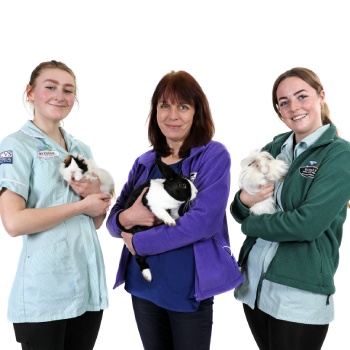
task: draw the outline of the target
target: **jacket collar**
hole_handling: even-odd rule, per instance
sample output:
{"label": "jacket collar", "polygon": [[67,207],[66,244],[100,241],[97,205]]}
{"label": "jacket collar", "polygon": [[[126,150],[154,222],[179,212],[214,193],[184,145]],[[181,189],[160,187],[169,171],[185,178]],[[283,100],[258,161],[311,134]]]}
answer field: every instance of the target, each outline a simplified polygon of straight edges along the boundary
{"label": "jacket collar", "polygon": [[[156,157],[156,155],[155,151],[151,150],[143,154],[139,157],[139,161],[140,163],[146,165],[144,166],[149,166],[153,164]],[[190,155],[184,160],[187,161],[193,157],[202,149],[206,147],[206,145],[203,146],[193,147],[190,152]]]}
{"label": "jacket collar", "polygon": [[[330,124],[330,126],[320,137],[317,141],[310,146],[311,147],[318,147],[318,146],[333,142],[337,137],[336,131],[337,131],[336,127],[334,124]],[[279,150],[286,141],[293,133],[292,131],[286,133],[280,134],[274,137],[273,141]]]}

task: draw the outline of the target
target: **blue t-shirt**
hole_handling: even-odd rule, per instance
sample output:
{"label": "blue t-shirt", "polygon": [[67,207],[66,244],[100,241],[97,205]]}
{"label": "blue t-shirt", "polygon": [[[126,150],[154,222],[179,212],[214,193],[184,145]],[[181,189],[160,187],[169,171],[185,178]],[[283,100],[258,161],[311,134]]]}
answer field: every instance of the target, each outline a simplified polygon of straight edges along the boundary
{"label": "blue t-shirt", "polygon": [[[196,312],[200,303],[194,297],[195,264],[192,244],[160,254],[150,256],[146,257],[152,273],[152,282],[146,281],[142,275],[133,255],[128,265],[126,277],[125,290],[133,295],[152,302],[158,306],[172,311],[183,312]],[[155,163],[149,175],[149,179],[163,178],[156,164]],[[183,160],[170,166],[177,173],[181,173],[181,168]],[[180,216],[182,214],[180,207]]]}

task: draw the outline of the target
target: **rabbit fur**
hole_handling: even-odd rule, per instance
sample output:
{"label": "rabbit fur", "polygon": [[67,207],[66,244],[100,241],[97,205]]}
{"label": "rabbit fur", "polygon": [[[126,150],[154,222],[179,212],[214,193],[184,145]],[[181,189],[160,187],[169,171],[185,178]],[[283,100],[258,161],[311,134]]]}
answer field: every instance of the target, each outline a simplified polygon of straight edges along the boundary
{"label": "rabbit fur", "polygon": [[[254,194],[260,191],[260,186],[265,185],[270,182],[272,182],[276,185],[277,181],[283,179],[288,170],[288,166],[284,161],[275,159],[269,152],[257,149],[253,151],[245,158],[240,162],[241,170],[239,176],[239,188],[246,191],[250,194]],[[250,212],[255,215],[266,214],[273,214],[277,208],[273,195],[265,200],[255,204],[250,208]]]}
{"label": "rabbit fur", "polygon": [[90,159],[87,159],[82,155],[74,153],[75,154],[69,154],[61,164],[60,167],[60,172],[63,178],[69,183],[72,179],[79,181],[84,177],[88,180],[95,181],[99,179],[101,192],[110,194],[112,198],[115,195],[114,190],[115,187],[113,178],[109,172],[97,166],[94,160]]}
{"label": "rabbit fur", "polygon": [[[176,174],[170,166],[157,159],[155,164],[157,164],[161,173],[164,177],[164,179],[152,179],[142,184],[134,190],[128,199],[125,205],[125,209],[129,208],[139,196],[145,187],[148,187],[142,198],[142,202],[149,210],[153,212],[155,216],[164,222],[164,224],[171,226],[176,226],[176,219],[179,218],[179,209],[183,204],[186,211],[191,203],[195,198],[197,196],[198,190],[189,178],[180,174]],[[146,261],[146,257],[135,254],[136,261],[144,278],[151,283],[152,280],[152,275],[149,266]],[[151,227],[137,225],[127,232],[134,234],[137,232],[149,229]]]}

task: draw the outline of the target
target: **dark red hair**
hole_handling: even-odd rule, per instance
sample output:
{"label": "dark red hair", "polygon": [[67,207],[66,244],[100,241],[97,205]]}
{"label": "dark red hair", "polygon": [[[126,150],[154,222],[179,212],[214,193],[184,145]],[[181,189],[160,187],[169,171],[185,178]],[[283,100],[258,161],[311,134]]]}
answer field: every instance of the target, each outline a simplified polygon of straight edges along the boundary
{"label": "dark red hair", "polygon": [[215,128],[207,98],[197,81],[188,73],[184,71],[171,71],[162,78],[156,87],[151,100],[151,106],[149,115],[148,136],[150,142],[154,149],[160,156],[165,157],[171,155],[171,150],[166,141],[165,137],[158,126],[157,117],[157,106],[159,102],[178,103],[183,103],[191,105],[195,110],[193,121],[190,132],[188,136],[182,145],[179,152],[179,157],[182,158],[188,155],[192,147],[195,147],[207,144],[214,137]]}

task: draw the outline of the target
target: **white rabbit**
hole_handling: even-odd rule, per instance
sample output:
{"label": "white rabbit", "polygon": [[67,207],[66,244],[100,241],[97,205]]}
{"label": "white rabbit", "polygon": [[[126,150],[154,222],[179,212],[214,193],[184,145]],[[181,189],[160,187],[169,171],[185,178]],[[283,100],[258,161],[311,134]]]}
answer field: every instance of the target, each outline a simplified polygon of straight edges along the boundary
{"label": "white rabbit", "polygon": [[[125,209],[130,207],[140,195],[144,188],[148,187],[142,198],[142,202],[148,209],[154,213],[156,217],[163,221],[165,225],[174,226],[176,225],[175,219],[179,218],[179,208],[184,204],[184,210],[187,210],[190,202],[194,200],[198,191],[192,181],[187,177],[180,174],[176,174],[172,168],[168,165],[159,160],[155,160],[161,173],[164,177],[164,179],[152,179],[137,187],[131,194],[125,205]],[[142,274],[146,280],[150,282],[152,278],[151,272],[144,256],[135,255],[135,258]],[[129,232],[133,234],[137,232],[149,229],[151,227],[143,226],[134,226]]]}
{"label": "white rabbit", "polygon": [[74,153],[75,154],[69,154],[61,164],[60,168],[60,172],[64,179],[68,182],[74,179],[78,181],[84,177],[88,180],[95,181],[99,178],[101,192],[107,193],[114,197],[114,181],[111,175],[105,169],[99,168],[93,160],[87,159],[82,155]]}
{"label": "white rabbit", "polygon": [[[288,166],[284,161],[275,159],[268,151],[262,151],[258,149],[253,151],[245,158],[241,162],[241,171],[239,175],[239,188],[245,190],[250,194],[254,194],[260,191],[260,186],[265,185],[270,182],[276,183],[279,180],[284,178],[288,170]],[[271,214],[276,211],[276,205],[273,197],[270,197],[265,200],[255,204],[249,209],[252,214],[258,215],[266,213]]]}

